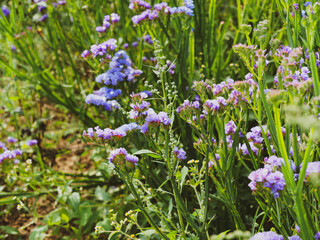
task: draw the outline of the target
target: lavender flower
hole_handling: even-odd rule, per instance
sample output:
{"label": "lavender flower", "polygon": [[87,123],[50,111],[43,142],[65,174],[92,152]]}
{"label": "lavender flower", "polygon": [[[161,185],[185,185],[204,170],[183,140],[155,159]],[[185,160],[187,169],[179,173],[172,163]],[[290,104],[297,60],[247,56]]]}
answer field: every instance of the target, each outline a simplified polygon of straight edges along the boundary
{"label": "lavender flower", "polygon": [[109,156],[109,162],[114,164],[116,166],[121,167],[119,168],[124,167],[128,169],[132,169],[134,165],[137,165],[137,162],[140,160],[135,156],[131,155],[127,153],[127,150],[123,148],[119,148],[112,151]]}
{"label": "lavender flower", "polygon": [[25,143],[29,146],[32,146],[37,144],[39,142],[35,139],[30,139],[32,140],[29,140]]}
{"label": "lavender flower", "polygon": [[113,39],[108,39],[108,40],[100,44],[94,45],[91,46],[90,50],[92,53],[94,57],[101,56],[102,56],[108,53],[108,49],[110,51],[114,51],[117,47],[116,42],[117,44],[117,40]]}
{"label": "lavender flower", "polygon": [[8,143],[16,143],[18,140],[17,139],[12,137],[8,137],[7,140]]}
{"label": "lavender flower", "polygon": [[253,192],[257,190],[261,187],[268,188],[271,190],[270,193],[273,194],[274,198],[278,198],[279,196],[279,191],[283,190],[286,184],[284,178],[283,174],[279,171],[273,169],[272,165],[266,164],[265,164],[264,168],[257,169],[257,170],[250,173],[248,177],[251,181],[249,184],[249,186]]}
{"label": "lavender flower", "polygon": [[81,57],[84,58],[88,57],[90,55],[90,51],[89,50],[85,50],[81,53]]}
{"label": "lavender flower", "polygon": [[183,148],[178,149],[178,147],[175,147],[174,150],[174,154],[177,158],[181,160],[185,160],[187,157],[186,158],[186,153],[183,149]]}
{"label": "lavender flower", "polygon": [[269,231],[267,232],[263,232],[255,234],[254,236],[249,239],[251,240],[284,240],[284,238],[280,235],[276,234],[275,232]]}
{"label": "lavender flower", "polygon": [[45,20],[49,17],[48,14],[45,14],[41,16],[39,20],[41,22]]}
{"label": "lavender flower", "polygon": [[5,17],[10,15],[10,11],[8,7],[4,5],[4,6],[1,7],[2,12]]}
{"label": "lavender flower", "polygon": [[[305,176],[306,178],[310,176],[312,174],[318,174],[319,176],[320,172],[320,161],[315,161],[317,162],[312,162],[308,163],[306,171],[306,176]],[[302,167],[301,165],[300,167]]]}

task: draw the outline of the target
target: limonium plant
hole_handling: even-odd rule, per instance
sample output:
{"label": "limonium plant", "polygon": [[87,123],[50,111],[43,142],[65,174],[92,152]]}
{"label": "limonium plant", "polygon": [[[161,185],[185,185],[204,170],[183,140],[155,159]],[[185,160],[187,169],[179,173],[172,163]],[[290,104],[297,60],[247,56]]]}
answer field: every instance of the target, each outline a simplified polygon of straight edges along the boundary
{"label": "limonium plant", "polygon": [[[153,39],[155,60],[156,64],[153,70],[157,85],[153,85],[146,81],[144,91],[131,93],[129,101],[115,102],[106,101],[121,94],[121,90],[101,89],[87,96],[86,102],[104,106],[107,111],[120,111],[123,116],[127,118],[128,123],[113,129],[90,128],[82,134],[86,140],[102,145],[110,146],[109,161],[136,201],[136,208],[127,212],[125,220],[137,227],[136,236],[146,236],[145,231],[152,229],[152,239],[209,239],[216,227],[215,222],[223,219],[216,209],[220,204],[229,217],[234,230],[246,231],[251,222],[243,216],[243,212],[252,212],[252,239],[318,239],[319,231],[319,165],[318,146],[319,132],[315,129],[319,126],[317,98],[319,81],[317,69],[319,64],[318,53],[313,51],[313,38],[308,38],[304,47],[283,45],[274,38],[268,45],[269,33],[269,21],[265,20],[258,23],[253,32],[257,45],[253,45],[249,35],[252,30],[251,25],[242,25],[241,30],[248,40],[248,44],[237,44],[233,46],[234,52],[238,54],[247,69],[247,73],[241,81],[228,78],[219,83],[206,79],[203,74],[200,79],[193,82],[191,95],[186,99],[179,99],[178,89],[167,73],[174,74],[172,62],[163,55],[163,47],[157,39]],[[110,39],[102,45],[95,45],[90,48],[93,57],[101,56],[100,61],[110,61],[109,70],[96,78],[96,82],[107,85],[118,86],[120,82],[136,83],[142,71],[132,68],[133,63],[124,50],[116,51],[117,45],[109,46],[108,42],[115,44],[116,40]],[[184,1],[182,6],[173,9],[166,3],[152,5],[144,1],[130,1],[129,8],[140,13],[132,18],[132,22],[137,25],[145,21],[154,21],[164,14],[173,15],[177,13],[193,16],[193,1]],[[177,117],[184,121],[192,133],[193,149],[183,149],[183,141],[178,134],[175,124]],[[294,5],[294,16],[301,6],[302,22],[313,22],[313,15],[317,14],[318,4],[307,3],[303,5]],[[305,124],[295,116],[294,106],[306,106],[303,113],[312,123]],[[128,234],[124,228],[124,221],[119,225],[114,221],[115,229],[112,233]],[[267,81],[266,74],[275,68],[273,81]],[[249,198],[243,198],[242,194],[250,194],[251,207],[244,204]],[[303,23],[308,34],[313,35],[310,25]],[[267,222],[272,223],[272,231],[265,231]],[[187,155],[195,150],[196,159],[190,159]],[[124,140],[130,138],[134,141]]]}
{"label": "limonium plant", "polygon": [[[320,138],[319,23],[320,3],[315,1],[262,1],[261,6],[255,1],[235,1],[234,6],[227,2],[212,0],[182,0],[152,1],[142,0],[112,1],[107,3],[85,1],[87,5],[70,1],[48,1],[23,2],[16,11],[17,1],[8,1],[1,6],[0,29],[4,34],[7,47],[4,51],[9,57],[0,58],[8,75],[13,73],[15,78],[29,81],[39,93],[81,119],[84,124],[82,138],[95,151],[102,150],[103,160],[95,176],[88,175],[83,182],[94,182],[96,190],[93,196],[89,190],[80,196],[82,185],[69,190],[73,179],[67,182],[64,190],[58,189],[49,193],[64,207],[47,215],[46,222],[54,226],[61,224],[64,229],[72,228],[80,240],[82,236],[81,227],[87,233],[94,230],[91,238],[128,239],[252,239],[281,240],[320,239],[320,155],[319,142]],[[9,137],[0,144],[0,166],[6,171],[27,158],[22,145],[27,149],[38,144],[37,140],[19,141],[13,137]],[[52,52],[50,59],[33,50],[35,45],[30,37],[35,35]],[[112,205],[108,192],[119,189],[119,197],[127,205]],[[36,158],[43,173],[54,173],[42,160],[40,152]],[[104,209],[102,221],[98,221],[89,209]],[[70,34],[62,31],[69,26]],[[81,202],[86,196],[90,201]],[[93,201],[103,201],[105,205]],[[30,21],[34,26],[27,27]],[[24,209],[21,203],[18,210]],[[73,224],[80,226],[78,231]]]}

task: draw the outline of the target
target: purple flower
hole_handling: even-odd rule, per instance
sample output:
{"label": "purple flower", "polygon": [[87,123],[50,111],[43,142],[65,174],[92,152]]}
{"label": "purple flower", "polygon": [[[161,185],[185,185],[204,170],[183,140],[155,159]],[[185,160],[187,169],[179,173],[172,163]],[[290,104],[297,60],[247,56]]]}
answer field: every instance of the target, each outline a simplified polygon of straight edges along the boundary
{"label": "purple flower", "polygon": [[116,149],[112,151],[111,152],[109,156],[109,160],[111,164],[116,158],[121,158],[123,155],[124,159],[127,155],[127,153],[126,149],[122,148],[118,148],[120,149]]}
{"label": "purple flower", "polygon": [[174,153],[177,158],[181,160],[185,160],[187,157],[186,158],[186,153],[183,149],[183,148],[178,149],[178,147],[175,147],[174,149]]}
{"label": "purple flower", "polygon": [[16,143],[18,140],[17,139],[12,137],[8,137],[7,140],[8,143]]}
{"label": "purple flower", "polygon": [[139,161],[138,157],[128,154],[126,157],[126,160],[133,163],[135,165],[137,165],[138,160]]}
{"label": "purple flower", "polygon": [[161,123],[166,126],[170,125],[171,121],[171,120],[168,116],[166,112],[159,112],[158,116]]}
{"label": "purple flower", "polygon": [[309,2],[306,2],[303,4],[305,7],[310,6],[312,6],[312,2],[308,1]]}
{"label": "purple flower", "polygon": [[301,238],[297,235],[293,235],[295,236],[289,237],[289,240],[301,240]]}
{"label": "purple flower", "polygon": [[5,17],[10,15],[10,11],[8,7],[4,5],[4,6],[1,7],[2,12]]}
{"label": "purple flower", "polygon": [[60,0],[56,3],[59,5],[65,5],[66,4],[66,0]]}
{"label": "purple flower", "polygon": [[234,134],[236,131],[237,126],[235,125],[234,121],[229,121],[225,126],[225,132],[227,135]]}
{"label": "purple flower", "polygon": [[[317,162],[312,162],[308,163],[306,171],[306,178],[311,174],[320,174],[320,161],[315,161]],[[300,168],[302,167],[301,165]]]}
{"label": "purple flower", "polygon": [[105,32],[106,31],[106,27],[102,26],[97,26],[95,30],[97,30],[95,31],[102,33],[100,32]]}
{"label": "purple flower", "polygon": [[320,240],[320,232],[317,232],[314,237],[315,237],[316,240]]}
{"label": "purple flower", "polygon": [[41,22],[45,20],[49,17],[48,14],[45,14],[41,16],[39,20]]}
{"label": "purple flower", "polygon": [[32,146],[37,144],[39,142],[35,139],[30,139],[32,140],[29,140],[25,143],[29,146]]}
{"label": "purple flower", "polygon": [[110,18],[111,18],[111,22],[114,23],[119,22],[120,18],[120,16],[119,15],[115,13],[111,13]]}
{"label": "purple flower", "polygon": [[100,44],[94,45],[91,46],[90,50],[95,58],[97,56],[102,56],[106,54],[108,50],[113,51],[117,48],[117,44],[116,46],[117,40],[113,39],[108,39],[108,40]]}
{"label": "purple flower", "polygon": [[113,165],[121,166],[127,162],[133,163],[133,165],[137,165],[137,162],[140,160],[135,156],[131,155],[127,153],[127,150],[123,148],[119,148],[112,151],[109,156],[109,162],[115,164]]}
{"label": "purple flower", "polygon": [[284,238],[280,235],[276,234],[275,232],[269,231],[267,232],[263,232],[255,234],[254,236],[249,239],[251,240],[284,240]]}
{"label": "purple flower", "polygon": [[84,58],[88,57],[90,55],[90,51],[89,50],[85,50],[81,53],[81,57]]}
{"label": "purple flower", "polygon": [[1,142],[0,143],[0,149],[7,150],[6,146],[5,148],[5,143]]}
{"label": "purple flower", "polygon": [[132,45],[133,47],[137,47],[138,46],[138,42],[133,42]]}

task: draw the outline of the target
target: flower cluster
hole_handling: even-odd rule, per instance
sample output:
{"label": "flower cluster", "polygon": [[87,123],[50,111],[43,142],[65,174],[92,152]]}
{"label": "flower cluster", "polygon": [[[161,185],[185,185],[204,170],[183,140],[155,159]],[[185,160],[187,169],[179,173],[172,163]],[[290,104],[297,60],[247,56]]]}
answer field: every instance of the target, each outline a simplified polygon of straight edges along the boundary
{"label": "flower cluster", "polygon": [[102,129],[98,126],[94,128],[89,128],[86,132],[84,129],[83,133],[83,137],[87,139],[88,140],[99,142],[103,141],[104,142],[109,142],[113,140],[119,140],[126,136],[131,132],[137,129],[140,129],[140,126],[135,123],[128,123],[130,124],[125,124],[113,130],[113,129],[108,128]]}
{"label": "flower cluster", "polygon": [[[281,65],[278,67],[277,74],[274,78],[274,82],[278,87],[280,83],[285,87],[293,86],[293,89],[299,87],[303,86],[310,78],[309,76],[311,72],[306,66],[302,66],[305,61],[302,57],[303,55],[303,51],[301,47],[293,48],[286,46],[282,46],[275,51],[274,56],[275,58]],[[306,52],[306,59],[308,56],[308,52]]]}
{"label": "flower cluster", "polygon": [[140,120],[144,119],[148,113],[147,111],[148,111],[150,104],[149,102],[143,100],[148,97],[148,94],[144,92],[140,92],[142,93],[136,93],[138,94],[132,93],[130,96],[133,102],[130,105],[131,109],[132,108],[129,113],[129,118],[134,120],[137,122],[141,122]]}
{"label": "flower cluster", "polygon": [[320,161],[315,161],[317,162],[312,162],[308,163],[306,171],[306,176],[304,176],[308,179],[311,175],[315,175],[319,176],[320,174]]}
{"label": "flower cluster", "polygon": [[19,149],[15,149],[13,150],[4,150],[4,152],[2,153],[0,153],[0,163],[5,160],[10,159],[10,160],[14,160],[14,163],[16,163],[20,161],[16,159],[17,157],[22,155],[22,151]]}
{"label": "flower cluster", "polygon": [[[250,240],[284,240],[285,238],[283,236],[279,235],[274,232],[270,231],[266,232],[262,232],[255,234],[252,238],[251,236]],[[301,238],[297,235],[295,235],[288,238],[290,240],[301,240]],[[319,240],[320,238],[320,232],[319,232],[315,234],[314,238],[317,240]]]}
{"label": "flower cluster", "polygon": [[[270,156],[269,158],[265,158],[265,163],[264,167],[250,173],[248,177],[251,181],[249,184],[249,186],[253,192],[262,188],[267,188],[271,190],[271,194],[273,194],[274,198],[278,198],[279,196],[279,191],[283,190],[286,184],[285,182],[283,173],[279,171],[281,165],[285,164],[284,160],[275,156]],[[293,161],[289,161],[293,171],[295,171],[296,167]]]}
{"label": "flower cluster", "polygon": [[169,60],[167,60],[166,63],[169,69],[168,70],[169,74],[173,75],[175,73],[174,69],[175,71],[176,65]]}
{"label": "flower cluster", "polygon": [[104,83],[106,85],[114,85],[114,86],[118,84],[118,82],[121,82],[125,80],[130,81],[128,82],[133,81],[135,77],[141,75],[142,71],[137,69],[133,69],[132,66],[132,62],[130,58],[124,50],[119,50],[121,51],[116,52],[114,56],[109,64],[110,69],[104,73],[97,76],[96,78],[96,82],[100,83]]}
{"label": "flower cluster", "polygon": [[1,10],[3,14],[5,17],[10,15],[10,11],[8,7],[4,5],[4,6],[1,7]]}
{"label": "flower cluster", "polygon": [[[263,150],[264,139],[262,133],[262,129],[258,126],[251,128],[249,132],[246,135],[247,138],[251,149],[253,153],[257,156],[258,156],[260,150]],[[240,147],[239,145],[240,152],[245,155],[249,155],[249,151],[246,144],[244,142]],[[263,131],[265,132],[269,139],[270,139],[270,132],[268,131],[266,126],[263,126]]]}
{"label": "flower cluster", "polygon": [[149,108],[146,113],[145,123],[141,126],[141,132],[144,133],[148,133],[149,131],[150,130],[154,128],[158,128],[160,125],[166,128],[166,127],[170,126],[171,122],[171,120],[168,116],[166,112],[162,112],[162,111],[157,114],[153,109]]}
{"label": "flower cluster", "polygon": [[181,160],[185,160],[187,158],[186,156],[186,152],[182,149],[184,148],[180,148],[180,149],[177,147],[175,147],[174,150],[174,154],[177,158]]}
{"label": "flower cluster", "polygon": [[119,104],[116,100],[108,100],[114,98],[115,98],[121,94],[121,90],[120,89],[116,89],[116,90],[105,87],[103,87],[96,91],[92,94],[87,95],[85,102],[88,104],[93,104],[99,106],[103,106],[106,110],[111,111],[119,108],[120,105]]}
{"label": "flower cluster", "polygon": [[[111,55],[107,52],[110,51],[114,51],[117,47],[116,42],[117,44],[117,40],[113,39],[108,39],[108,40],[104,42],[99,44],[95,44],[91,46],[90,50],[93,55],[93,57],[102,56],[100,57],[104,56],[108,59],[112,58],[111,57]],[[82,56],[87,56],[88,53],[86,49],[82,54]]]}
{"label": "flower cluster", "polygon": [[120,17],[119,15],[115,13],[112,13],[109,15],[104,16],[103,22],[102,26],[97,26],[96,29],[97,32],[105,32],[111,25],[112,24],[116,23],[120,21]]}
{"label": "flower cluster", "polygon": [[270,231],[266,232],[262,232],[255,234],[252,238],[251,236],[250,240],[284,240],[283,236],[279,235],[274,232]]}
{"label": "flower cluster", "polygon": [[142,125],[141,128],[141,132],[144,133],[148,133],[150,129],[157,128],[162,125],[165,129],[166,128],[171,125],[171,120],[168,116],[166,112],[159,112],[158,114],[151,108],[150,107],[149,109],[150,103],[143,100],[148,97],[152,94],[148,92],[142,92],[137,94],[133,93],[131,95],[132,102],[130,105],[131,109],[129,113],[129,118],[134,120],[138,123]]}
{"label": "flower cluster", "polygon": [[126,149],[122,148],[112,150],[109,156],[109,162],[120,168],[124,167],[127,169],[131,169],[136,165],[139,160],[138,157],[128,154]]}
{"label": "flower cluster", "polygon": [[193,85],[194,89],[202,97],[200,98],[207,99],[208,94],[211,98],[212,94],[214,98],[220,97],[224,97],[228,107],[232,107],[251,102],[251,98],[259,91],[258,84],[253,80],[253,76],[250,73],[245,76],[245,80],[241,81],[235,81],[232,79],[228,79],[218,84],[214,84],[210,85],[203,81],[195,81]]}
{"label": "flower cluster", "polygon": [[183,14],[183,13],[190,16],[193,16],[193,13],[194,5],[192,0],[184,0],[184,4],[183,6],[175,7],[171,7],[165,2],[159,3],[154,5],[152,10],[152,6],[144,1],[138,0],[130,0],[130,4],[128,8],[133,9],[143,8],[147,10],[145,10],[141,13],[132,17],[132,19],[131,19],[134,24],[138,24],[142,21],[147,20],[152,20],[158,18],[160,13],[173,15],[176,14]]}

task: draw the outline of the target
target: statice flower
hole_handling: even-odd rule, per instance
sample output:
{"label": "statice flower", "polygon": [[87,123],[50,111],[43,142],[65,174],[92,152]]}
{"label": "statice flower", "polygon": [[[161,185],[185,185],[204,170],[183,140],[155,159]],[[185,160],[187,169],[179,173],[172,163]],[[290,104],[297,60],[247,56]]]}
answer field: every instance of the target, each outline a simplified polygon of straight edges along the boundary
{"label": "statice flower", "polygon": [[90,51],[89,50],[85,50],[81,53],[81,57],[84,58],[88,57],[90,55]]}
{"label": "statice flower", "polygon": [[227,135],[232,134],[234,134],[236,131],[237,127],[234,122],[235,121],[229,121],[225,126],[225,132]]}
{"label": "statice flower", "polygon": [[182,149],[184,148],[180,148],[180,149],[177,147],[175,147],[174,150],[174,154],[177,158],[181,160],[185,160],[187,158],[186,156],[186,152]]}
{"label": "statice flower", "polygon": [[[252,181],[248,184],[252,191],[258,191],[261,187],[270,189],[270,193],[273,194],[274,198],[278,198],[279,196],[279,191],[283,190],[286,184],[285,182],[283,173],[274,169],[272,165],[266,164],[265,164],[264,168],[257,169],[257,170],[250,173],[248,177],[248,178]],[[274,158],[273,159],[272,157],[271,162],[273,162]]]}
{"label": "statice flower", "polygon": [[140,129],[140,126],[135,123],[128,123],[130,124],[125,124],[113,130],[113,129],[108,128],[102,129],[101,130],[99,126],[97,126],[93,129],[94,128],[89,128],[87,131],[83,130],[83,137],[91,141],[97,140],[102,141],[109,141],[114,140],[118,141],[118,140],[123,138],[133,131],[137,129]]}
{"label": "statice flower", "polygon": [[113,39],[108,39],[108,40],[100,44],[96,44],[91,46],[90,50],[94,57],[100,56],[104,56],[104,55],[108,54],[108,51],[114,51],[117,47],[116,42],[117,44],[117,40]]}
{"label": "statice flower", "polygon": [[151,5],[145,1],[141,0],[130,0],[129,9],[133,9],[132,10],[140,7],[148,9],[152,8],[151,7]]}
{"label": "statice flower", "polygon": [[141,132],[145,134],[149,132],[149,130],[162,126],[166,129],[171,124],[171,120],[165,112],[159,112],[158,114],[151,108],[150,108],[144,112],[143,115],[145,115],[145,121],[143,125],[141,127]]}
{"label": "statice flower", "polygon": [[45,20],[49,17],[48,14],[45,14],[41,16],[39,20],[41,22]]}
{"label": "statice flower", "polygon": [[176,67],[176,65],[169,60],[167,60],[166,63],[169,68],[168,71],[172,76],[175,72],[174,70]]}
{"label": "statice flower", "polygon": [[254,236],[249,239],[251,240],[284,240],[283,236],[279,235],[274,232],[270,231],[266,232],[263,232],[255,234]]}
{"label": "statice flower", "polygon": [[144,40],[146,42],[151,45],[153,45],[153,42],[150,35],[145,35]]}
{"label": "statice flower", "polygon": [[107,87],[103,87],[98,90],[94,91],[94,94],[99,96],[103,96],[107,99],[110,99],[115,98],[120,95],[122,91],[119,89],[112,89]]}
{"label": "statice flower", "polygon": [[0,163],[5,160],[13,160],[17,157],[22,155],[22,151],[19,149],[15,149],[13,150],[6,150],[2,153],[0,153]]}
{"label": "statice flower", "polygon": [[[304,177],[308,178],[311,174],[315,174],[319,175],[320,173],[320,161],[315,161],[317,162],[312,162],[308,163],[306,171],[306,176]],[[301,165],[300,167],[302,167]]]}
{"label": "statice flower", "polygon": [[[246,144],[245,143],[241,144],[243,145],[239,144],[239,148],[240,152],[244,155],[249,155],[249,151]],[[259,155],[259,153],[260,149],[255,146],[253,142],[249,142],[249,145],[253,153],[257,156]]]}
{"label": "statice flower", "polygon": [[112,15],[108,15],[104,16],[103,22],[102,26],[97,26],[96,29],[97,32],[105,32],[111,25],[120,21],[120,16],[118,14],[114,13],[110,14]]}
{"label": "statice flower", "polygon": [[16,143],[18,140],[17,139],[12,137],[8,137],[7,140],[8,143]]}
{"label": "statice flower", "polygon": [[137,69],[133,69],[132,66],[132,62],[130,58],[124,50],[121,50],[116,53],[109,64],[110,69],[106,72],[97,76],[96,78],[96,82],[103,83],[106,85],[114,85],[114,86],[118,84],[118,82],[121,82],[125,80],[130,81],[128,82],[133,81],[136,77],[142,74],[142,71]]}
{"label": "statice flower", "polygon": [[[272,165],[270,166],[278,167],[280,170],[281,165],[284,165],[285,163],[284,159],[282,158],[276,157],[278,156],[273,155],[268,158],[267,157],[264,159],[265,163]],[[296,166],[294,162],[295,161],[289,160],[289,162],[291,166],[293,173],[296,169]]]}
{"label": "statice flower", "polygon": [[320,240],[320,232],[317,232],[314,237],[315,237],[316,240]]}
{"label": "statice flower", "polygon": [[0,149],[5,150],[7,150],[6,145],[5,147],[5,143],[1,142],[0,143]]}
{"label": "statice flower", "polygon": [[10,15],[10,11],[8,7],[4,5],[4,6],[1,7],[2,12],[5,17]]}
{"label": "statice flower", "polygon": [[104,96],[100,96],[95,94],[90,94],[86,96],[85,102],[88,104],[93,104],[98,106],[102,106],[108,111],[112,111],[119,108],[120,107],[119,103],[115,100],[106,100],[108,99]]}
{"label": "statice flower", "polygon": [[65,5],[67,3],[66,0],[60,0],[56,3],[59,5]]}
{"label": "statice flower", "polygon": [[32,140],[29,140],[25,143],[29,146],[37,145],[38,141],[35,139],[30,139]]}
{"label": "statice flower", "polygon": [[301,240],[301,238],[297,235],[293,235],[295,236],[289,237],[289,240]]}
{"label": "statice flower", "polygon": [[207,99],[203,106],[204,108],[204,114],[212,113],[213,114],[217,111],[219,110],[220,106],[219,102],[216,100],[215,99],[213,100],[208,99],[208,101]]}
{"label": "statice flower", "polygon": [[143,21],[148,20],[150,21],[154,19],[158,18],[160,13],[173,15],[176,14],[185,14],[193,17],[193,13],[194,5],[192,0],[184,0],[183,4],[185,5],[177,7],[172,7],[168,6],[168,4],[164,2],[155,4],[152,9],[151,5],[149,3],[148,5],[143,1],[132,0],[130,3],[129,8],[132,9],[136,9],[141,6],[142,8],[146,9],[141,13],[132,17],[132,19],[131,19],[134,24],[138,24]]}
{"label": "statice flower", "polygon": [[127,150],[123,148],[112,150],[109,156],[109,162],[116,166],[120,168],[128,169],[132,169],[137,163],[139,160],[137,157],[132,155],[128,154]]}

